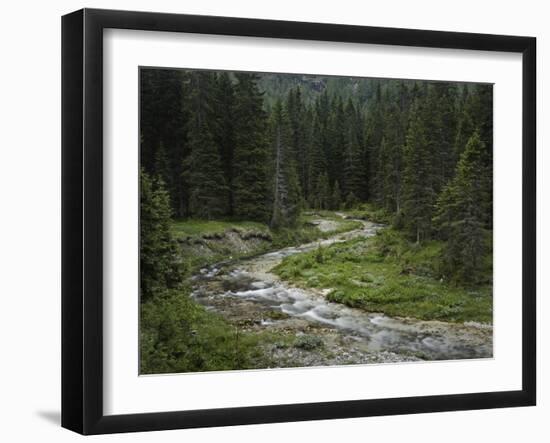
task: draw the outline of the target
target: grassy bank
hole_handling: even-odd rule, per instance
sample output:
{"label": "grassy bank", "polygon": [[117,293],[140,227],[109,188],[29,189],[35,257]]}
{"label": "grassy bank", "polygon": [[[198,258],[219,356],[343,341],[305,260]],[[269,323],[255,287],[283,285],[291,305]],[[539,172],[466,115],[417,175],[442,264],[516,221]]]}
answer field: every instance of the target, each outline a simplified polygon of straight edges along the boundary
{"label": "grassy bank", "polygon": [[[332,212],[325,211],[310,213],[305,213],[300,216],[295,227],[282,229],[272,230],[265,224],[255,222],[227,220],[205,220],[191,219],[174,221],[171,228],[174,238],[182,245],[181,256],[186,268],[190,274],[196,272],[198,268],[229,259],[237,259],[255,255],[287,247],[310,242],[354,229],[360,228],[361,224],[353,220],[346,220]],[[332,229],[323,231],[319,229],[317,222],[322,219],[333,222]]]}
{"label": "grassy bank", "polygon": [[[207,310],[190,298],[190,283],[184,283],[181,287],[158,294],[151,300],[141,304],[140,327],[140,373],[145,374],[211,371],[263,368],[280,366],[282,362],[274,361],[271,353],[264,350],[286,348],[307,349],[320,345],[314,337],[304,336],[298,337],[282,333],[264,332],[246,332],[238,325],[231,324],[218,314]],[[187,277],[191,276],[197,269],[223,260],[240,258],[311,241],[360,227],[357,221],[344,220],[332,212],[303,214],[294,229],[270,230],[267,225],[252,222],[227,220],[179,220],[172,223],[171,232],[181,246],[180,251]],[[334,220],[333,229],[321,231],[316,224],[321,215],[324,220]]]}
{"label": "grassy bank", "polygon": [[[213,371],[255,369],[263,369],[271,367],[292,367],[297,365],[292,359],[279,360],[276,356],[276,351],[285,350],[312,351],[326,353],[322,340],[314,335],[308,334],[297,335],[283,331],[274,331],[263,330],[247,331],[247,325],[232,324],[217,313],[209,311],[192,300],[189,295],[189,287],[176,290],[166,291],[153,299],[141,305],[140,348],[140,374],[151,374]],[[274,311],[273,316],[278,319],[282,314],[278,311]]]}
{"label": "grassy bank", "polygon": [[354,209],[349,209],[341,211],[341,212],[348,217],[358,219],[371,221],[371,222],[384,224],[388,225],[392,224],[394,217],[395,216],[384,209],[369,203],[362,203],[357,205]]}
{"label": "grassy bank", "polygon": [[443,243],[435,241],[417,245],[406,240],[398,231],[386,229],[373,238],[354,240],[286,258],[274,271],[282,278],[300,286],[329,289],[327,299],[372,312],[381,312],[388,315],[457,322],[474,321],[492,324],[492,293],[490,256],[486,256],[484,274],[486,278],[483,285],[473,288],[461,287],[448,282],[439,270],[439,258]]}

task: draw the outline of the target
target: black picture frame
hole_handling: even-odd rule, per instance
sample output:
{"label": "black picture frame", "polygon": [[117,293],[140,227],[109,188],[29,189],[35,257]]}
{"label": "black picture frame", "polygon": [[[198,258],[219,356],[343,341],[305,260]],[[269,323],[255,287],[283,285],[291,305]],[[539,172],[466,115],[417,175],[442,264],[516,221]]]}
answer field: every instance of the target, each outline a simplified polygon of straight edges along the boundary
{"label": "black picture frame", "polygon": [[[401,29],[158,13],[83,9],[64,16],[62,20],[62,426],[82,434],[96,434],[311,420],[524,406],[536,404],[536,38],[525,37]],[[103,415],[103,307],[102,294],[103,236],[102,183],[103,165],[103,30],[108,28],[325,41],[522,53],[523,78],[522,119],[523,194],[522,264],[522,389],[516,391],[492,392],[298,404],[289,404],[122,415]]]}

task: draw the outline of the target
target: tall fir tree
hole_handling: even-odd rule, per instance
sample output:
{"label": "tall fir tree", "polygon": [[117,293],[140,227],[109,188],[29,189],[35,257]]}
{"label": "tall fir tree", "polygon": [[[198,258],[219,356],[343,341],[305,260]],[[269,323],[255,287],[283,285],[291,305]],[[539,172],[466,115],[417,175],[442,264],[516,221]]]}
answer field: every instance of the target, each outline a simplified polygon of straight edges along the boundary
{"label": "tall fir tree", "polygon": [[233,166],[233,190],[234,214],[240,218],[265,222],[269,220],[267,164],[268,160],[267,117],[263,107],[263,99],[257,85],[258,78],[257,74],[236,73],[237,82],[235,89],[236,98],[235,103],[235,146]]}
{"label": "tall fir tree", "polygon": [[[171,199],[171,205],[176,214],[183,217],[185,210],[185,193],[182,187],[180,178],[182,171],[182,153],[186,148],[186,127],[188,118],[184,104],[186,100],[186,88],[185,79],[187,74],[178,70],[141,68],[140,73],[140,161],[146,172],[154,175],[158,174],[162,176]],[[160,154],[164,157],[162,164],[163,170],[158,170],[158,158]],[[157,152],[162,147],[163,153]]]}
{"label": "tall fir tree", "polygon": [[233,84],[229,75],[227,72],[221,72],[217,77],[215,84],[213,114],[213,134],[214,140],[218,147],[226,184],[228,189],[227,194],[227,214],[232,216],[234,211],[233,178],[234,170],[235,134],[235,123],[234,119],[235,103],[235,94]]}
{"label": "tall fir tree", "polygon": [[226,213],[227,209],[227,195],[228,189],[225,181],[219,149],[214,140],[212,126],[214,121],[211,104],[213,100],[212,96],[215,78],[212,73],[199,71],[193,74],[193,87],[190,99],[193,105],[188,136],[190,152],[189,156],[185,159],[185,179],[189,189],[189,208],[192,215],[196,217],[211,219],[218,217]]}
{"label": "tall fir tree", "polygon": [[480,202],[485,199],[486,187],[484,181],[485,168],[484,161],[484,144],[480,139],[479,133],[476,131],[470,138],[462,154],[458,163],[455,177],[444,189],[438,199],[434,222],[439,229],[442,237],[447,241],[443,254],[444,269],[455,279],[462,282],[476,283],[481,273],[482,259],[485,250],[483,224],[484,210]]}
{"label": "tall fir tree", "polygon": [[329,180],[327,172],[323,172],[319,177],[316,186],[316,191],[314,195],[313,202],[313,206],[315,209],[322,210],[330,209],[331,201],[331,196]]}
{"label": "tall fir tree", "polygon": [[385,125],[384,118],[386,104],[382,92],[380,80],[374,80],[374,92],[371,101],[367,103],[367,113],[365,127],[365,141],[366,145],[365,156],[365,162],[367,166],[367,198],[372,201],[380,205],[384,204],[383,192],[384,174],[383,167],[380,162],[384,155],[381,151]]}
{"label": "tall fir tree", "polygon": [[345,113],[346,117],[345,136],[345,141],[343,157],[343,168],[340,180],[342,184],[342,191],[345,197],[352,193],[357,199],[364,199],[367,193],[366,190],[367,181],[366,176],[366,170],[360,136],[361,128],[360,122],[354,105],[350,99],[346,106]]}
{"label": "tall fir tree", "polygon": [[431,232],[431,219],[436,195],[433,188],[433,183],[430,179],[432,160],[429,142],[426,135],[425,123],[422,118],[422,112],[417,102],[413,107],[407,135],[404,153],[403,196],[403,220],[406,228],[417,243],[430,236]]}
{"label": "tall fir tree", "polygon": [[167,288],[174,288],[181,282],[182,274],[182,266],[179,262],[178,257],[177,245],[171,235],[170,226],[171,211],[169,197],[161,178],[153,179],[141,167],[140,172],[140,293],[142,302],[147,301]]}
{"label": "tall fir tree", "polygon": [[380,200],[388,211],[397,213],[401,211],[402,202],[403,160],[404,131],[401,122],[399,110],[396,104],[386,107],[385,118],[384,137],[380,146],[379,167],[379,172],[381,176],[378,183],[380,195]]}
{"label": "tall fir tree", "polygon": [[348,127],[350,123],[347,119],[347,117],[341,97],[337,96],[332,100],[332,109],[329,134],[330,156],[327,160],[329,179],[333,184],[336,181],[343,184],[345,180],[344,175],[344,171],[346,159],[346,151],[348,148],[349,134]]}
{"label": "tall fir tree", "polygon": [[272,213],[269,225],[273,228],[279,228],[295,225],[300,209],[300,190],[298,176],[296,170],[296,163],[293,154],[293,133],[289,116],[279,100],[275,105],[272,113],[271,124],[271,138],[273,141],[273,157],[274,161],[273,172],[273,184]]}
{"label": "tall fir tree", "polygon": [[338,182],[337,180],[334,184],[332,193],[331,202],[331,208],[329,209],[336,210],[340,210],[342,205],[342,197],[340,187]]}
{"label": "tall fir tree", "polygon": [[309,172],[308,189],[310,190],[309,197],[309,204],[313,207],[317,207],[318,198],[319,182],[322,175],[326,174],[327,167],[326,160],[323,150],[323,141],[321,133],[321,125],[319,119],[315,115],[312,127],[312,134],[310,139],[309,156]]}

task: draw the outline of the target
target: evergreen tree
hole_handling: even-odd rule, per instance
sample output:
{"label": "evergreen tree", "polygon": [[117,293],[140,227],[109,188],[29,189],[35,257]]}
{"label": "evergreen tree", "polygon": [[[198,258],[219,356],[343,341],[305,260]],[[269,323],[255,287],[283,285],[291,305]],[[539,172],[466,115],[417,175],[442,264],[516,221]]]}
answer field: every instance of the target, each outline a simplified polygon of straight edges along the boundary
{"label": "evergreen tree", "polygon": [[[345,180],[346,155],[350,142],[354,142],[350,137],[348,129],[350,123],[347,118],[343,103],[340,97],[335,97],[332,103],[333,110],[330,121],[329,141],[330,149],[330,158],[327,159],[329,179],[333,184],[336,180],[343,184]],[[355,153],[350,152],[353,156]]]}
{"label": "evergreen tree", "polygon": [[215,143],[212,133],[213,115],[211,107],[214,79],[211,73],[205,72],[196,72],[193,76],[193,88],[191,100],[194,105],[188,134],[190,153],[184,163],[185,167],[185,178],[189,188],[189,208],[192,215],[197,217],[209,219],[219,217],[227,212],[227,186],[225,182],[219,149]]}
{"label": "evergreen tree", "polygon": [[302,202],[308,202],[311,193],[310,184],[311,180],[310,177],[311,167],[310,163],[311,159],[311,150],[313,135],[313,112],[311,107],[306,107],[303,114],[304,128],[304,134],[302,158],[299,159],[298,166],[298,173],[300,177],[300,185],[302,193]]}
{"label": "evergreen tree", "polygon": [[383,193],[384,173],[381,161],[384,155],[381,151],[384,134],[385,125],[384,116],[386,105],[382,95],[381,85],[379,80],[375,80],[374,94],[370,104],[368,104],[365,131],[366,148],[365,153],[367,169],[367,198],[383,206]]}
{"label": "evergreen tree", "polygon": [[345,131],[346,135],[344,148],[343,173],[341,176],[343,194],[347,196],[352,193],[358,198],[364,198],[366,194],[366,169],[363,161],[362,148],[360,141],[360,123],[354,106],[350,98],[345,111],[347,124]]}
{"label": "evergreen tree", "polygon": [[461,101],[462,105],[457,118],[457,127],[454,146],[455,157],[459,158],[473,134],[477,131],[480,139],[484,146],[482,153],[482,164],[484,165],[485,171],[483,175],[485,189],[484,200],[479,203],[483,208],[483,218],[484,225],[488,228],[492,228],[492,214],[493,210],[492,203],[493,197],[492,192],[493,184],[492,180],[493,160],[493,137],[492,104],[493,100],[492,95],[492,86],[488,85],[470,85],[470,88],[464,88]]}
{"label": "evergreen tree", "polygon": [[297,87],[290,90],[287,96],[286,107],[286,113],[288,117],[289,127],[289,140],[291,157],[295,164],[299,180],[300,186],[303,190],[307,185],[307,175],[308,171],[307,154],[307,139],[306,135],[307,125],[307,118],[306,109],[302,100],[301,89]]}
{"label": "evergreen tree", "polygon": [[319,177],[316,186],[316,190],[313,201],[313,208],[320,210],[330,209],[331,201],[331,195],[328,174],[324,171]]}
{"label": "evergreen tree", "polygon": [[[140,161],[146,172],[150,174],[162,176],[171,199],[171,205],[176,214],[180,216],[184,215],[186,201],[185,190],[181,187],[182,159],[182,153],[186,148],[186,128],[188,115],[183,105],[186,101],[186,86],[184,79],[188,75],[178,70],[142,68],[140,72]],[[162,170],[159,170],[159,156],[162,157]],[[164,151],[159,153],[160,148]]]}
{"label": "evergreen tree", "polygon": [[455,157],[454,142],[456,136],[457,118],[457,110],[456,106],[457,100],[457,90],[456,85],[441,82],[434,85],[438,99],[437,110],[438,108],[438,120],[439,132],[436,136],[436,149],[437,157],[436,170],[438,175],[435,189],[439,192],[449,181],[454,176],[455,168],[458,159]]}
{"label": "evergreen tree", "polygon": [[219,150],[226,184],[228,188],[227,197],[227,211],[228,215],[233,215],[234,198],[233,193],[234,154],[235,148],[235,123],[234,119],[235,103],[235,95],[233,85],[228,72],[221,72],[218,76],[215,87],[213,116],[214,122],[213,138]]}
{"label": "evergreen tree", "polygon": [[434,221],[440,230],[441,234],[447,241],[443,256],[444,267],[456,280],[474,283],[479,279],[482,258],[484,253],[483,208],[479,201],[484,201],[486,190],[484,180],[485,167],[483,161],[485,147],[477,131],[471,137],[459,160],[455,176],[442,192],[437,203],[436,215]]}
{"label": "evergreen tree", "polygon": [[145,301],[166,289],[176,287],[181,281],[181,267],[177,258],[177,245],[171,236],[170,227],[170,221],[171,213],[169,196],[161,179],[153,180],[141,167],[140,172],[140,278],[141,302]]}
{"label": "evergreen tree", "polygon": [[384,136],[380,145],[379,166],[379,170],[381,177],[378,181],[379,200],[386,209],[391,212],[400,212],[402,203],[403,148],[404,142],[404,133],[397,105],[392,105],[386,110]]}
{"label": "evergreen tree", "polygon": [[319,182],[323,174],[326,174],[326,159],[322,147],[323,142],[321,134],[321,125],[319,119],[315,116],[312,128],[312,135],[310,140],[309,157],[309,180],[308,189],[310,190],[309,197],[309,204],[313,207],[318,207],[318,198]]}
{"label": "evergreen tree", "polygon": [[268,183],[266,167],[268,159],[267,122],[267,117],[263,109],[263,100],[262,95],[257,86],[258,77],[256,74],[236,73],[237,82],[235,89],[236,98],[235,103],[235,148],[233,166],[233,186],[234,214],[243,219],[262,221],[267,221],[269,217],[268,198]]}
{"label": "evergreen tree", "polygon": [[417,243],[430,235],[431,229],[432,208],[436,197],[430,179],[432,160],[426,133],[425,123],[422,118],[422,112],[416,104],[411,111],[411,120],[407,135],[404,156],[405,168],[404,166],[403,189],[404,198],[403,205],[403,215],[405,226]]}
{"label": "evergreen tree", "polygon": [[272,132],[274,165],[273,192],[273,205],[270,226],[276,228],[294,225],[299,214],[300,206],[300,191],[295,162],[292,153],[292,133],[290,119],[279,100],[274,107],[271,124]]}
{"label": "evergreen tree", "polygon": [[155,154],[155,158],[154,167],[153,171],[156,176],[162,179],[168,189],[172,189],[171,183],[172,177],[170,171],[171,167],[169,163],[166,151],[162,142],[160,144]]}
{"label": "evergreen tree", "polygon": [[350,192],[346,197],[346,201],[345,205],[347,209],[352,209],[357,205],[359,201],[358,199],[353,192]]}
{"label": "evergreen tree", "polygon": [[337,210],[341,209],[342,203],[342,198],[340,189],[338,181],[336,181],[334,185],[332,194],[331,203],[331,209],[336,210]]}

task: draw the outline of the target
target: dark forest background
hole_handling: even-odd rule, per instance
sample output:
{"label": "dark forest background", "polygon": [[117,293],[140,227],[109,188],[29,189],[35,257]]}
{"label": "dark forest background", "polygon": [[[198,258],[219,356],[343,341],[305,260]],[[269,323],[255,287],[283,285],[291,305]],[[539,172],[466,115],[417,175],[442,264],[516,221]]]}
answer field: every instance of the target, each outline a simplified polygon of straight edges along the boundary
{"label": "dark forest background", "polygon": [[167,192],[171,216],[177,218],[228,219],[258,221],[269,224],[270,228],[292,227],[303,209],[350,209],[364,202],[370,202],[390,214],[393,226],[418,243],[435,237],[447,243],[443,259],[449,272],[459,280],[475,281],[480,256],[484,253],[483,233],[492,229],[492,85],[404,80],[276,74],[239,73],[164,69],[141,69],[140,97],[141,161],[142,171],[152,191]]}

